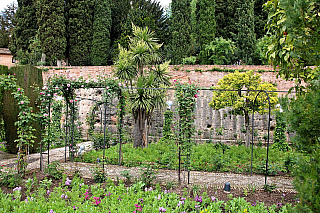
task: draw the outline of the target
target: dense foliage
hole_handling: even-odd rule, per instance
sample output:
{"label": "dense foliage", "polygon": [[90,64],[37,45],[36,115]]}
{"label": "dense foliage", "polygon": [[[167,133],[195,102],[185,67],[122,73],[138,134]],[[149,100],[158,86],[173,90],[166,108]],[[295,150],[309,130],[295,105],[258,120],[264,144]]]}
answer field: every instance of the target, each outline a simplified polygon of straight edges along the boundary
{"label": "dense foliage", "polygon": [[10,44],[9,47],[14,57],[19,57],[24,60],[26,54],[31,51],[30,50],[29,46],[31,42],[31,41],[36,35],[38,28],[37,23],[36,12],[36,8],[33,0],[19,0],[18,3],[18,9],[16,13],[14,23],[15,21],[15,26],[12,35],[12,39]]}
{"label": "dense foliage", "polygon": [[[281,0],[273,1],[274,0],[266,2],[266,7],[268,11],[268,20],[267,27],[270,39],[270,43],[268,47],[268,55],[269,59],[278,70],[280,76],[288,80],[295,79],[301,84],[302,80],[307,81],[317,78],[317,70],[319,70],[320,62],[320,36],[319,32],[320,26],[320,4],[318,0],[312,0],[308,1],[304,0]],[[315,70],[307,66],[317,66]]]}
{"label": "dense foliage", "polygon": [[199,45],[200,49],[200,56],[199,54],[201,64],[208,64],[207,58],[204,56],[206,55],[205,46],[206,45],[213,41],[215,37],[216,26],[215,17],[215,0],[198,0],[196,6],[195,17],[196,15],[196,30],[195,28],[197,35],[197,41]]}
{"label": "dense foliage", "polygon": [[[190,164],[188,169],[198,171],[219,172],[250,173],[251,148],[243,146],[239,146],[233,145],[224,150],[224,147],[217,146],[207,143],[196,145],[191,147],[189,156]],[[124,144],[122,148],[122,165],[129,167],[141,166],[146,167],[150,162],[154,162],[158,168],[169,169],[173,169],[177,170],[179,166],[178,155],[179,150],[177,145],[174,142],[174,140],[162,140],[156,144],[149,144],[148,148],[143,148],[133,149],[131,144]],[[284,152],[273,148],[269,153],[269,160],[268,175],[274,175],[280,172],[287,172],[295,170],[298,157],[303,155],[293,152]],[[263,147],[254,148],[253,157],[253,172],[257,174],[265,174],[265,163],[267,150]],[[105,150],[105,162],[108,164],[118,165],[118,154],[117,147],[113,147]],[[103,150],[99,151],[92,151],[85,153],[82,159],[78,158],[77,161],[92,163],[96,162],[97,158],[103,159]],[[285,163],[290,159],[292,164]],[[297,155],[294,157],[291,155]]]}
{"label": "dense foliage", "polygon": [[112,24],[110,0],[100,0],[95,2],[94,18],[93,25],[93,35],[91,55],[91,63],[96,66],[99,65],[107,65],[109,61],[111,52],[110,49],[111,42],[110,39],[110,33]]}
{"label": "dense foliage", "polygon": [[294,173],[296,178],[294,184],[297,191],[300,202],[297,208],[297,212],[320,212],[320,205],[319,201],[320,197],[320,181],[319,177],[320,165],[320,154],[319,149],[320,143],[320,128],[319,124],[320,114],[320,87],[319,80],[317,80],[312,82],[308,88],[308,92],[304,94],[299,94],[296,100],[292,100],[289,106],[289,110],[287,112],[287,120],[291,131],[295,131],[296,134],[292,141],[294,146],[300,152],[304,154],[307,158],[299,158],[298,166]]}
{"label": "dense foliage", "polygon": [[[266,113],[269,106],[269,102],[265,93],[260,93],[255,102],[254,101],[258,93],[257,90],[262,91],[276,91],[276,87],[270,83],[266,82],[262,82],[260,74],[254,74],[252,70],[245,73],[241,73],[237,72],[226,75],[221,79],[219,81],[217,86],[212,88],[214,88],[212,101],[209,104],[212,108],[217,109],[221,109],[227,107],[231,107],[235,114],[244,115],[245,119],[246,132],[249,133],[249,113],[252,113],[253,107],[255,104],[255,112]],[[268,93],[270,100],[270,107],[273,108],[278,101],[277,94],[276,92],[270,92]],[[246,146],[249,146],[249,134],[247,134]]]}
{"label": "dense foliage", "polygon": [[236,10],[236,18],[237,16],[236,26],[238,31],[234,38],[237,48],[237,56],[239,61],[245,64],[254,64],[255,43],[256,43],[254,31],[254,1],[250,0],[241,0],[243,1],[238,1],[239,6]]}
{"label": "dense foliage", "polygon": [[[127,49],[131,35],[133,37],[132,24],[141,27],[148,27],[155,35],[163,45],[161,49],[162,55],[173,64],[180,64],[184,58],[196,57],[196,63],[206,64],[213,63],[206,55],[205,46],[210,44],[216,37],[234,41],[239,51],[231,61],[224,61],[224,63],[231,64],[242,62],[248,64],[258,64],[262,63],[255,49],[255,37],[260,38],[265,34],[263,27],[266,20],[266,12],[262,11],[262,1],[234,0],[223,1],[217,0],[196,0],[172,1],[170,8],[164,9],[158,0],[130,0],[69,1],[63,2],[59,0],[50,1],[44,0],[36,1],[19,1],[19,9],[17,14],[14,18],[11,12],[15,10],[12,6],[8,7],[1,18],[0,33],[2,46],[7,47],[10,41],[10,50],[20,63],[37,65],[42,64],[56,65],[55,60],[60,64],[62,58],[68,65],[110,65],[115,61],[119,52],[118,44]],[[41,56],[42,52],[47,55],[47,61],[44,56]],[[15,31],[11,33],[13,26],[15,26]],[[50,14],[46,11],[55,11]]]}
{"label": "dense foliage", "polygon": [[[35,121],[35,116],[38,111],[38,105],[37,101],[38,97],[38,93],[32,87],[43,87],[42,71],[36,68],[29,65],[25,65],[23,66],[17,66],[10,68],[8,72],[10,76],[14,76],[13,82],[9,84],[12,88],[6,86],[7,90],[4,94],[3,116],[4,116],[7,147],[8,152],[16,154],[19,150],[21,134],[27,134],[20,130],[21,126],[26,130],[30,131],[30,135],[25,135],[26,138],[21,142],[29,145],[29,147],[24,149],[25,155],[29,152],[35,152],[39,146],[40,141],[41,137],[41,130],[40,123]],[[26,115],[27,111],[21,111],[22,105],[26,105],[32,112],[31,114],[27,114]],[[20,93],[19,96],[24,96],[28,97],[28,101],[24,100],[17,100],[17,94],[14,93]],[[5,76],[4,75],[1,84],[6,84]],[[16,84],[20,88],[13,88]],[[22,115],[25,116],[25,120],[21,118]],[[21,122],[20,127],[16,122]],[[28,81],[24,80],[28,77],[30,78]]]}
{"label": "dense foliage", "polygon": [[69,2],[68,18],[67,23],[67,32],[68,38],[67,53],[66,57],[68,60],[68,64],[75,65],[91,65],[90,54],[91,56],[92,41],[93,35],[92,26],[94,2],[96,2],[92,0],[75,0]]}
{"label": "dense foliage", "polygon": [[[0,17],[0,48],[7,48],[9,45],[10,35],[12,34],[14,23],[13,24],[15,14],[17,9],[17,5],[13,3],[9,5],[8,5],[2,13],[2,14]],[[0,9],[2,9],[1,7]]]}
{"label": "dense foliage", "polygon": [[42,0],[38,1],[37,8],[38,30],[38,34],[41,46],[41,50],[48,58],[51,64],[53,64],[53,61],[60,60],[64,59],[65,50],[67,44],[65,35],[66,27],[64,7],[64,0]]}
{"label": "dense foliage", "polygon": [[[142,147],[147,146],[147,133],[146,122],[149,122],[154,109],[164,107],[165,103],[164,99],[166,94],[165,88],[170,86],[168,71],[169,61],[159,65],[161,58],[159,50],[162,45],[158,43],[158,39],[154,37],[155,33],[149,30],[149,28],[140,28],[133,25],[133,32],[134,36],[130,38],[128,49],[124,48],[119,45],[120,52],[115,66],[116,68],[115,75],[127,85],[136,87],[138,89],[132,88],[128,90],[128,107],[132,113],[134,120],[134,124],[133,135],[135,147]],[[148,65],[154,65],[154,67],[149,67],[149,70],[143,68]],[[153,89],[155,88],[164,88],[162,89]]]}
{"label": "dense foliage", "polygon": [[172,14],[170,18],[170,43],[169,48],[168,57],[171,61],[172,64],[178,64],[182,62],[182,58],[188,57],[189,55],[191,43],[191,9],[190,4],[191,0],[183,0],[185,1],[177,0],[173,0],[171,4],[171,10]]}

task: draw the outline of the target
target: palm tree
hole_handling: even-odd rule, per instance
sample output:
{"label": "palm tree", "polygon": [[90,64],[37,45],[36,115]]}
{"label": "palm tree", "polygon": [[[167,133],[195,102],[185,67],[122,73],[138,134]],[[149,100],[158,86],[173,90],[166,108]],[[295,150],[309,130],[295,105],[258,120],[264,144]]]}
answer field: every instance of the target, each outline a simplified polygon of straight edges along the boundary
{"label": "palm tree", "polygon": [[[115,75],[125,82],[130,88],[128,91],[128,105],[132,113],[134,120],[133,136],[134,142],[134,147],[147,147],[147,127],[150,122],[152,114],[155,108],[162,108],[165,104],[164,98],[166,93],[166,89],[170,84],[169,79],[170,77],[168,73],[169,61],[159,65],[162,56],[159,53],[159,48],[163,45],[157,43],[158,39],[154,38],[154,32],[151,32],[147,27],[143,28],[137,27],[133,25],[133,36],[130,41],[128,50],[120,46],[119,47],[120,52],[119,53],[118,59],[115,64],[116,68]],[[150,68],[145,71],[145,65],[154,65]],[[134,90],[133,87],[139,88]],[[140,88],[147,88],[145,89],[138,89]],[[155,89],[157,88],[164,88],[162,89]]]}

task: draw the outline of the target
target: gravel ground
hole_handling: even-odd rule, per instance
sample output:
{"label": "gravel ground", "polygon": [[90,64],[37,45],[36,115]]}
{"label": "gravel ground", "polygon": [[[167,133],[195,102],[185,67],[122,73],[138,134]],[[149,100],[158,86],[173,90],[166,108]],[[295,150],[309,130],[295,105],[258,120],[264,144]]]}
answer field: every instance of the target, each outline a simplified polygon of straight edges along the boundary
{"label": "gravel ground", "polygon": [[[252,186],[260,188],[265,184],[265,177],[262,175],[250,175],[227,173],[218,173],[210,172],[190,171],[190,184],[204,185],[207,186],[223,187],[226,182],[229,182],[233,188]],[[93,164],[65,161],[65,147],[50,150],[50,162],[55,161],[59,161],[61,165],[69,172],[79,171],[83,177],[90,178],[92,177],[91,168],[96,165]],[[278,190],[286,192],[289,191],[294,192],[292,184],[293,178],[286,176],[271,176],[267,178],[267,185],[275,184]],[[141,173],[141,169],[138,167],[128,167],[112,165],[105,165],[105,170],[107,171],[107,175],[114,179],[117,177],[122,178],[120,172],[124,170],[129,170],[133,178],[138,178]],[[158,170],[157,179],[162,182],[178,182],[178,172],[173,170]],[[0,165],[4,165],[4,167],[14,167],[16,164],[16,158],[12,158],[13,155],[4,156],[4,153],[0,153]],[[28,170],[40,168],[40,153],[29,155]],[[181,181],[186,184],[188,173],[187,172],[181,172]],[[85,145],[85,150],[89,150],[91,146],[91,142],[84,142],[77,145]],[[43,155],[45,164],[47,164],[47,154]],[[2,159],[5,157],[10,159]]]}

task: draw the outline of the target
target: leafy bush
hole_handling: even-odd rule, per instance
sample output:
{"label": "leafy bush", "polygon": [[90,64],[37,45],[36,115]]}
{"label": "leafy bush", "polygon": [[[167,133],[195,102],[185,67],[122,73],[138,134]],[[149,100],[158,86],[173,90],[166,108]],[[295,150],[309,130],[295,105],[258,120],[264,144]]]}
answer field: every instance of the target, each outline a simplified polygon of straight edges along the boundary
{"label": "leafy bush", "polygon": [[49,174],[52,178],[57,179],[61,179],[62,177],[62,171],[63,171],[59,163],[60,162],[54,161],[49,164],[48,164],[44,170],[45,175],[46,174]]}
{"label": "leafy bush", "polygon": [[102,168],[98,166],[97,166],[93,168],[91,172],[92,172],[94,181],[97,183],[102,183],[106,181],[107,180],[107,176],[106,171]]}
{"label": "leafy bush", "polygon": [[[297,94],[297,98],[291,101],[289,108],[285,107],[285,113],[286,111],[289,126],[296,134],[292,141],[297,150],[302,153],[302,156],[297,156],[297,165],[294,170],[294,174],[296,178],[294,182],[295,189],[297,190],[300,201],[296,208],[297,212],[320,212],[320,180],[319,176],[320,166],[320,122],[319,124],[320,116],[320,79],[315,80],[309,85],[307,93],[303,93]],[[287,163],[291,162],[291,158]],[[319,67],[318,72],[319,74]]]}
{"label": "leafy bush", "polygon": [[20,174],[15,170],[11,168],[7,169],[3,169],[3,166],[0,166],[0,185],[5,185],[11,188],[18,186],[21,182],[22,178],[22,174]]}
{"label": "leafy bush", "polygon": [[189,57],[183,58],[182,60],[182,64],[189,65],[194,65],[196,62],[197,58],[195,56],[191,56]]}
{"label": "leafy bush", "polygon": [[225,39],[221,37],[217,38],[209,44],[205,46],[205,50],[207,58],[208,59],[205,59],[213,64],[220,65],[224,65],[231,64],[234,57],[234,51],[236,48],[234,42],[228,39],[228,40]]}

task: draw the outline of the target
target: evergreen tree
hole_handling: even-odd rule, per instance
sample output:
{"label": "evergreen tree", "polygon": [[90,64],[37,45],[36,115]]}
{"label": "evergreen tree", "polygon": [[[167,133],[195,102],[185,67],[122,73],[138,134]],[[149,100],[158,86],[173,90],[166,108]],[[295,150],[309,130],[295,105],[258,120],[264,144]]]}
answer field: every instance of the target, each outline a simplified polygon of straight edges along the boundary
{"label": "evergreen tree", "polygon": [[183,58],[189,56],[190,49],[191,43],[191,8],[190,6],[191,0],[172,0],[171,6],[171,10],[170,31],[171,35],[170,42],[170,51],[168,56],[172,64],[177,64],[181,63]]}
{"label": "evergreen tree", "polygon": [[94,0],[70,0],[67,5],[69,10],[68,9],[67,40],[68,38],[67,55],[68,63],[71,65],[90,65],[90,61],[92,40],[93,11],[94,7]]}
{"label": "evergreen tree", "polygon": [[246,64],[251,64],[254,62],[255,44],[256,43],[254,31],[254,13],[253,15],[254,2],[251,0],[238,0],[238,4],[239,6],[237,9],[236,16],[238,20],[236,24],[238,31],[237,35],[235,38],[236,45],[238,49],[238,59],[242,61]]}
{"label": "evergreen tree", "polygon": [[14,20],[14,16],[17,9],[17,5],[13,3],[7,6],[7,7],[2,13],[0,17],[0,48],[8,48],[9,44],[10,36],[12,33],[14,25],[13,24]]}
{"label": "evergreen tree", "polygon": [[36,9],[33,0],[18,0],[18,9],[16,13],[14,30],[12,36],[12,41],[9,46],[9,48],[11,52],[14,56],[15,57],[17,56],[19,51],[19,55],[18,59],[20,59],[24,58],[24,56],[29,50],[30,41],[34,38],[37,32],[38,26],[37,27]]}
{"label": "evergreen tree", "polygon": [[256,39],[260,39],[261,38],[266,34],[266,30],[264,29],[267,22],[268,17],[268,13],[263,9],[263,5],[267,2],[264,0],[255,0],[254,3],[254,23],[255,29]]}
{"label": "evergreen tree", "polygon": [[196,29],[198,37],[198,41],[200,48],[200,55],[199,57],[202,64],[208,64],[209,61],[205,60],[206,59],[205,54],[205,45],[207,45],[214,40],[215,36],[215,29],[216,25],[215,20],[215,0],[198,0],[196,6]]}
{"label": "evergreen tree", "polygon": [[112,19],[111,32],[110,31],[111,37],[111,48],[112,53],[111,54],[111,58],[114,59],[118,56],[118,51],[114,51],[118,49],[118,41],[123,33],[123,26],[125,25],[129,11],[131,7],[130,2],[130,0],[111,0],[111,15]]}
{"label": "evergreen tree", "polygon": [[159,43],[168,44],[168,39],[169,35],[168,30],[167,16],[164,14],[164,10],[158,1],[154,0],[132,0],[131,3],[131,8],[128,13],[127,18],[125,23],[122,27],[122,31],[121,38],[116,42],[121,44],[121,46],[127,48],[129,43],[129,37],[133,35],[132,28],[132,24],[139,27],[144,28],[142,27],[147,27],[154,32],[156,37],[159,39]]}
{"label": "evergreen tree", "polygon": [[39,37],[42,51],[49,59],[52,65],[52,60],[61,60],[64,58],[64,54],[66,49],[65,25],[64,8],[64,0],[38,0],[37,11],[39,31]]}
{"label": "evergreen tree", "polygon": [[111,20],[111,13],[110,0],[97,0],[95,4],[93,27],[93,31],[92,50],[91,55],[92,65],[107,65],[110,55],[110,42]]}
{"label": "evergreen tree", "polygon": [[238,18],[235,14],[237,10],[238,6],[238,1],[236,0],[215,0],[215,11],[216,31],[216,37],[222,37],[225,39],[230,39],[234,40],[234,36],[238,34],[238,30],[236,25],[237,19]]}

